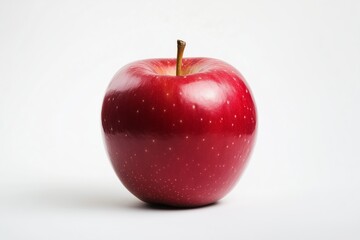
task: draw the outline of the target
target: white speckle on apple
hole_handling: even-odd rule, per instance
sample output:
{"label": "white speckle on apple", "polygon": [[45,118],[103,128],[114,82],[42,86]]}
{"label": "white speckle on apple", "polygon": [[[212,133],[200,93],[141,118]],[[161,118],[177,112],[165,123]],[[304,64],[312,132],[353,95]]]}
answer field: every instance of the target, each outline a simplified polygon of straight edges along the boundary
{"label": "white speckle on apple", "polygon": [[117,104],[116,109],[118,109],[118,105]]}
{"label": "white speckle on apple", "polygon": [[228,99],[226,102],[229,106],[230,102]]}
{"label": "white speckle on apple", "polygon": [[189,136],[185,136],[185,139],[189,139]]}
{"label": "white speckle on apple", "polygon": [[240,134],[239,133],[238,138],[241,138],[242,136],[242,134]]}
{"label": "white speckle on apple", "polygon": [[138,108],[136,111],[137,115],[139,112]]}
{"label": "white speckle on apple", "polygon": [[234,123],[232,123],[231,126],[234,127]]}
{"label": "white speckle on apple", "polygon": [[169,147],[168,150],[171,151],[172,149],[172,147]]}
{"label": "white speckle on apple", "polygon": [[106,122],[106,119],[104,117],[103,121]]}
{"label": "white speckle on apple", "polygon": [[143,98],[142,100],[143,104],[145,101]]}
{"label": "white speckle on apple", "polygon": [[232,145],[234,145],[234,142],[232,142]]}
{"label": "white speckle on apple", "polygon": [[192,109],[195,109],[196,108],[195,105],[192,105]]}
{"label": "white speckle on apple", "polygon": [[226,148],[229,148],[229,145],[226,145]]}
{"label": "white speckle on apple", "polygon": [[203,143],[206,139],[204,138],[202,138]]}
{"label": "white speckle on apple", "polygon": [[235,113],[234,118],[237,118],[237,115]]}
{"label": "white speckle on apple", "polygon": [[234,80],[236,81],[237,80],[234,76],[233,79]]}
{"label": "white speckle on apple", "polygon": [[118,120],[116,121],[119,123],[122,121]]}
{"label": "white speckle on apple", "polygon": [[125,132],[124,137],[128,137],[128,133],[127,135]]}
{"label": "white speckle on apple", "polygon": [[200,118],[200,121],[203,121],[203,118]]}
{"label": "white speckle on apple", "polygon": [[113,97],[112,100],[113,101],[116,99]]}
{"label": "white speckle on apple", "polygon": [[248,90],[246,88],[245,92],[248,93]]}
{"label": "white speckle on apple", "polygon": [[152,142],[155,143],[157,141],[154,139],[152,139]]}
{"label": "white speckle on apple", "polygon": [[201,77],[197,78],[200,80],[203,78]]}
{"label": "white speckle on apple", "polygon": [[212,146],[211,149],[214,150],[214,146]]}
{"label": "white speckle on apple", "polygon": [[110,101],[112,99],[110,97],[106,100]]}
{"label": "white speckle on apple", "polygon": [[218,158],[220,155],[220,153],[217,153]]}
{"label": "white speckle on apple", "polygon": [[136,158],[137,154],[136,153],[133,154]]}
{"label": "white speckle on apple", "polygon": [[174,107],[177,105],[174,103],[171,105]]}
{"label": "white speckle on apple", "polygon": [[113,128],[111,126],[110,130],[113,131]]}
{"label": "white speckle on apple", "polygon": [[155,107],[152,107],[152,110],[155,110]]}
{"label": "white speckle on apple", "polygon": [[166,112],[168,110],[164,109],[163,108],[163,112]]}
{"label": "white speckle on apple", "polygon": [[211,122],[213,121],[209,120],[209,124],[213,123]]}
{"label": "white speckle on apple", "polygon": [[244,115],[244,119],[246,119],[246,115]]}
{"label": "white speckle on apple", "polygon": [[172,126],[175,127],[175,123],[173,123]]}
{"label": "white speckle on apple", "polygon": [[167,91],[166,96],[169,96],[169,93]]}
{"label": "white speckle on apple", "polygon": [[184,121],[181,119],[180,118],[179,123],[182,123]]}

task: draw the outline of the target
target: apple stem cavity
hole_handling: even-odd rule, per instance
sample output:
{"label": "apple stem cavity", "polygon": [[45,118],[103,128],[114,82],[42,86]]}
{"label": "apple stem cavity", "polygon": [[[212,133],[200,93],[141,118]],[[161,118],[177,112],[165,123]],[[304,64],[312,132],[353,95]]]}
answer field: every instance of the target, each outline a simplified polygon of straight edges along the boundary
{"label": "apple stem cavity", "polygon": [[181,40],[177,40],[177,53],[176,70],[176,76],[182,76],[182,72],[181,70],[182,64],[182,60],[184,51],[186,44],[186,42]]}

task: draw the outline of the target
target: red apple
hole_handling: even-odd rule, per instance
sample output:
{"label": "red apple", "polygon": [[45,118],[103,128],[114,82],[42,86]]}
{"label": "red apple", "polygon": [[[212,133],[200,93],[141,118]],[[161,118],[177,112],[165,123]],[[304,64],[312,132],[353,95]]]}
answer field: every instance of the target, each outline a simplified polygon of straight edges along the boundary
{"label": "red apple", "polygon": [[234,186],[245,168],[255,140],[257,121],[254,99],[244,78],[234,67],[222,61],[209,58],[182,58],[182,50],[180,50],[177,59],[152,59],[138,61],[125,66],[116,73],[107,89],[102,108],[102,123],[105,142],[114,170],[125,187],[137,197],[145,202],[182,207],[195,207],[213,203],[225,196]]}

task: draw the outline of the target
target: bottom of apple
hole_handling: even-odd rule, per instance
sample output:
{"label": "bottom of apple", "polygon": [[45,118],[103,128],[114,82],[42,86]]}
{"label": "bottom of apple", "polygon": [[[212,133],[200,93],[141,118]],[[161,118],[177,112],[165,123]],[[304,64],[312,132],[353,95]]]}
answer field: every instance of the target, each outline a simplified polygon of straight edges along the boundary
{"label": "bottom of apple", "polygon": [[144,202],[149,208],[154,209],[162,209],[166,210],[166,209],[170,210],[174,209],[189,209],[206,207],[211,206],[218,204],[218,201],[213,202],[209,203],[201,204],[170,204],[164,203],[146,202],[144,200]]}
{"label": "bottom of apple", "polygon": [[181,209],[188,208],[196,208],[208,206],[216,204],[221,198],[222,197],[210,198],[196,198],[198,197],[184,199],[182,198],[178,198],[175,196],[167,196],[159,198],[148,198],[134,194],[136,197],[145,203],[149,205],[148,206],[152,208],[167,209],[173,209],[177,208]]}

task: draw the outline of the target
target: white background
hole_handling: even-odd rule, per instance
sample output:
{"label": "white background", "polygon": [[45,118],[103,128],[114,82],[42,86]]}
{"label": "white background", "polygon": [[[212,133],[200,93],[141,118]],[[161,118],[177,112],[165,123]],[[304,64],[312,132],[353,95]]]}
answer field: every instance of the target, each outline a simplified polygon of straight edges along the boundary
{"label": "white background", "polygon": [[[174,0],[152,1],[73,1],[35,1],[1,0],[0,5],[0,239],[270,239],[360,239],[360,205],[360,163],[359,144],[360,126],[360,1],[354,0],[218,1]],[[188,42],[184,56],[199,56],[219,58],[237,67],[247,79],[255,96],[258,108],[259,124],[257,143],[249,165],[237,187],[216,205],[203,208],[187,210],[153,209],[137,200],[120,184],[111,167],[103,145],[100,124],[100,114],[102,99],[109,81],[118,69],[129,62],[144,58],[175,57],[178,37]]]}

